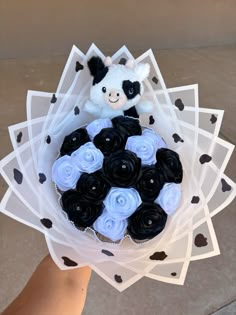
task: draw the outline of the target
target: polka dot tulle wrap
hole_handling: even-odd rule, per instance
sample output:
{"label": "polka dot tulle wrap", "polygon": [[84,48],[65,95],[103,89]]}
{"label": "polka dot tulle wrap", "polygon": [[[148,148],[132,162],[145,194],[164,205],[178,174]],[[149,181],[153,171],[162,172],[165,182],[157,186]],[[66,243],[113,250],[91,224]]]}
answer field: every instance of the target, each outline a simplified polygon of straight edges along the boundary
{"label": "polka dot tulle wrap", "polygon": [[[150,75],[144,83],[144,98],[154,104],[153,113],[140,115],[140,124],[151,129],[165,140],[168,148],[178,153],[182,163],[184,176],[181,185],[182,196],[178,209],[169,216],[164,231],[147,242],[134,242],[127,236],[120,242],[114,243],[98,239],[91,229],[80,230],[72,224],[61,210],[60,197],[52,180],[52,166],[58,156],[58,150],[65,136],[94,121],[93,117],[83,111],[83,107],[88,98],[92,80],[87,65],[88,59],[95,55],[105,59],[103,53],[93,44],[85,55],[74,45],[60,80],[57,90],[52,93],[29,91],[27,97],[27,121],[11,126],[9,132],[14,151],[0,162],[1,173],[9,187],[1,203],[1,212],[44,233],[49,251],[56,264],[62,269],[75,268],[89,264],[92,269],[119,291],[123,291],[144,276],[157,280],[175,284],[183,284],[191,261],[211,257],[220,253],[212,221],[212,217],[227,206],[235,198],[236,185],[224,172],[234,148],[233,145],[219,138],[219,133],[224,111],[198,107],[198,85],[167,88],[154,56],[150,49],[135,60],[135,63],[150,63]],[[61,183],[64,190],[70,180],[73,185],[76,178],[84,176],[79,169],[76,173],[70,163],[72,158],[73,143],[68,143],[59,155],[72,157],[65,165],[67,172]],[[113,63],[124,63],[133,57],[126,47],[123,47],[112,56]],[[102,191],[108,191],[97,170],[89,175],[85,180],[91,182],[99,180],[102,188],[99,198],[104,198]],[[171,206],[176,200],[167,186],[168,195],[173,199],[171,203],[160,195],[159,203],[168,205],[169,213],[173,212]],[[112,128],[104,120],[100,126],[92,126],[91,131],[94,140],[102,128]],[[89,209],[93,215],[99,217],[102,208],[97,203],[94,208]],[[65,191],[66,197],[64,202],[70,204],[77,197]],[[137,210],[135,219],[141,229],[143,223]],[[85,212],[83,219],[86,224],[90,224],[90,218]],[[114,223],[106,216],[104,227]],[[142,212],[151,211],[148,207],[140,205]],[[150,222],[156,219],[157,210],[151,215]],[[82,146],[86,143],[86,137],[82,137]],[[127,227],[120,223],[119,231]],[[84,192],[85,186],[81,185],[80,189]],[[85,160],[90,158],[85,156]],[[61,177],[60,173],[56,176]]]}

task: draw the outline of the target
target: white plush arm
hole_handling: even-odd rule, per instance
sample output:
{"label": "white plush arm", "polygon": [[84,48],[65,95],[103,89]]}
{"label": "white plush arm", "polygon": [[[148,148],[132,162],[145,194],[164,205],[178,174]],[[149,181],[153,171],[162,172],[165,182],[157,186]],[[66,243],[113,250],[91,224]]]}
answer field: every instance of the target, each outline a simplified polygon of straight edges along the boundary
{"label": "white plush arm", "polygon": [[95,116],[100,117],[101,112],[101,108],[97,105],[92,102],[93,101],[87,100],[84,106],[84,111],[85,111]]}
{"label": "white plush arm", "polygon": [[151,113],[153,110],[153,103],[147,100],[143,100],[141,101],[135,106],[139,114],[142,113]]}
{"label": "white plush arm", "polygon": [[123,110],[118,110],[120,109],[115,110],[108,106],[104,108],[101,111],[100,117],[103,118],[108,118],[112,119],[114,117],[121,115],[123,115]]}

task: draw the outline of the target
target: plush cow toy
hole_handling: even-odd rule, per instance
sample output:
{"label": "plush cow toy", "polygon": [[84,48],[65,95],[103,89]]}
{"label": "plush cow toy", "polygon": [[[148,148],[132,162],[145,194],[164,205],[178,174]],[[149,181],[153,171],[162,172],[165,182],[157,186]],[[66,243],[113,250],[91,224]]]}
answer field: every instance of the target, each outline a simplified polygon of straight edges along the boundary
{"label": "plush cow toy", "polygon": [[147,78],[149,74],[150,68],[150,64],[142,64],[142,63],[135,65],[133,60],[128,60],[125,65],[119,64],[112,64],[111,58],[107,57],[104,63],[100,57],[92,57],[88,62],[88,66],[91,74],[93,77],[93,84],[90,91],[90,99],[85,103],[84,110],[89,113],[97,117],[106,118],[112,118],[119,115],[123,115],[138,118],[140,113],[151,112],[153,108],[152,102],[141,100],[141,96],[144,94],[143,80]]}

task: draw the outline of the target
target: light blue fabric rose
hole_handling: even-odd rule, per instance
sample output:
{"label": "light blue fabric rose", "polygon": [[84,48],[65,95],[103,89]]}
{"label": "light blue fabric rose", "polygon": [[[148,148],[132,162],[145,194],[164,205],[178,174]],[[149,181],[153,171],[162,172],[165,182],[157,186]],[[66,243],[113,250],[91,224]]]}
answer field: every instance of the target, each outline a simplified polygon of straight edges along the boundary
{"label": "light blue fabric rose", "polygon": [[77,182],[80,176],[80,172],[79,171],[73,162],[72,158],[67,155],[63,155],[65,156],[61,157],[54,162],[52,169],[52,179],[53,181],[61,191],[67,191],[67,190],[75,188]]}
{"label": "light blue fabric rose", "polygon": [[110,189],[110,190],[104,201],[104,204],[107,211],[113,219],[118,220],[122,220],[126,219],[130,216],[132,215],[142,202],[138,192],[133,188],[124,188],[114,187]]}
{"label": "light blue fabric rose", "polygon": [[112,123],[110,119],[106,118],[102,119],[101,117],[101,119],[97,119],[88,124],[86,128],[88,133],[91,140],[104,128],[110,128],[112,127]]}
{"label": "light blue fabric rose", "polygon": [[167,144],[166,143],[162,138],[163,137],[161,137],[152,130],[150,129],[145,129],[142,131],[142,135],[148,137],[153,140],[156,146],[156,150],[160,149],[161,148],[167,148]]}
{"label": "light blue fabric rose", "polygon": [[164,211],[169,215],[173,214],[176,211],[180,204],[181,198],[181,186],[180,184],[170,183],[166,183],[161,190],[159,195],[155,201],[155,203],[159,204]]}
{"label": "light blue fabric rose", "polygon": [[79,171],[88,173],[90,174],[102,168],[103,162],[104,157],[101,151],[95,147],[95,145],[91,142],[87,142],[78,149],[71,154],[72,159]]}
{"label": "light blue fabric rose", "polygon": [[149,137],[142,135],[138,136],[133,136],[129,137],[126,143],[125,149],[134,152],[141,159],[142,163],[142,165],[152,165],[156,163],[156,151],[157,151],[155,143],[153,139]]}
{"label": "light blue fabric rose", "polygon": [[105,209],[104,208],[102,215],[98,217],[98,219],[94,222],[93,227],[99,233],[115,242],[116,241],[121,240],[124,236],[126,232],[127,226],[128,225],[127,220],[120,220],[118,221],[113,219]]}

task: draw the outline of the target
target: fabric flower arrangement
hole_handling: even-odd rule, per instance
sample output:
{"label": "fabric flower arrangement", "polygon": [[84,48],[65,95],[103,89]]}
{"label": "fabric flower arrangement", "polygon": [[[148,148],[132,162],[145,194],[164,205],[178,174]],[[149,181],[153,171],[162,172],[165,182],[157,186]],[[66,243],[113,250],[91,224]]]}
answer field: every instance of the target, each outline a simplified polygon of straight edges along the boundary
{"label": "fabric flower arrangement", "polygon": [[164,228],[167,220],[167,216],[173,214],[180,204],[181,198],[181,183],[183,175],[182,166],[178,154],[168,148],[165,142],[160,136],[149,129],[141,127],[138,119],[118,115],[111,120],[107,118],[101,118],[93,121],[84,128],[80,128],[65,137],[60,150],[60,155],[52,167],[52,178],[60,195],[60,201],[62,209],[77,228],[82,229],[89,227],[94,229],[99,235],[105,237],[114,242],[118,241],[128,234],[135,240],[142,241],[150,239],[159,234]]}

